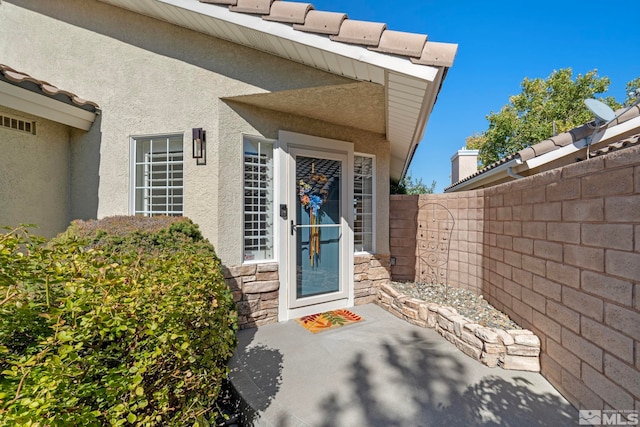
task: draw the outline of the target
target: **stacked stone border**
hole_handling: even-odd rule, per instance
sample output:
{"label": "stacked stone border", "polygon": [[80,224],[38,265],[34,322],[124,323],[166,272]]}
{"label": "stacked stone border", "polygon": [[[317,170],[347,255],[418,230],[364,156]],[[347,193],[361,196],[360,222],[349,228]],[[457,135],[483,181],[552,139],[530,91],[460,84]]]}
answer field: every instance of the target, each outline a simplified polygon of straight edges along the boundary
{"label": "stacked stone border", "polygon": [[461,315],[454,308],[413,298],[396,290],[389,284],[385,284],[380,287],[378,294],[378,304],[391,313],[412,324],[426,328],[434,329],[447,340],[467,355],[490,367],[500,366],[504,369],[540,372],[540,339],[530,330],[506,330],[484,327]]}
{"label": "stacked stone border", "polygon": [[[232,292],[238,308],[238,322],[241,329],[256,327],[278,322],[278,309],[280,285],[278,263],[269,262],[223,267],[223,274],[226,282]],[[374,254],[363,253],[354,255],[354,305],[359,305],[376,302],[378,290],[382,285],[390,283],[391,278],[389,254]]]}
{"label": "stacked stone border", "polygon": [[278,302],[280,283],[277,263],[262,263],[260,264],[249,264],[231,267],[223,267],[223,271],[226,282],[232,292],[238,307],[238,324],[241,329],[256,327],[278,322]]}
{"label": "stacked stone border", "polygon": [[391,280],[390,259],[390,254],[373,254],[363,253],[354,255],[354,301],[355,305],[359,305],[376,302],[377,300],[378,289],[385,284],[389,284]]}

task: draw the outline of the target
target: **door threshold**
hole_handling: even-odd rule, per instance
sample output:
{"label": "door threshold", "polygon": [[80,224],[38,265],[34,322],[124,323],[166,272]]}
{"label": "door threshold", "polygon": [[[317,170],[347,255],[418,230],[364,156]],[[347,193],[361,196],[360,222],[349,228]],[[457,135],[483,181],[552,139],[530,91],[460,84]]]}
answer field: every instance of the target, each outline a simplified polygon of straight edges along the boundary
{"label": "door threshold", "polygon": [[279,321],[285,321],[298,318],[305,316],[319,313],[323,313],[328,311],[347,308],[353,306],[353,304],[349,305],[349,299],[347,298],[337,300],[298,308],[296,308],[287,310],[285,314],[286,318],[279,319]]}

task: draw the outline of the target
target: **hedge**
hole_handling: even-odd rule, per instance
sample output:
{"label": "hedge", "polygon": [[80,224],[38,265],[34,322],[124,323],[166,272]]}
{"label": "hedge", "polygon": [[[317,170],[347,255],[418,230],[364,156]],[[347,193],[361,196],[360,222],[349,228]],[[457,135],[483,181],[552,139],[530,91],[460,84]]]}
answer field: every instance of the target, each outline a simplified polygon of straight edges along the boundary
{"label": "hedge", "polygon": [[73,223],[66,232],[49,242],[33,237],[23,226],[0,234],[0,426],[89,425],[207,425],[216,413],[216,400],[227,371],[226,363],[236,346],[237,314],[233,298],[223,279],[220,263],[213,248],[201,235],[196,225],[186,218],[113,217],[104,220]]}

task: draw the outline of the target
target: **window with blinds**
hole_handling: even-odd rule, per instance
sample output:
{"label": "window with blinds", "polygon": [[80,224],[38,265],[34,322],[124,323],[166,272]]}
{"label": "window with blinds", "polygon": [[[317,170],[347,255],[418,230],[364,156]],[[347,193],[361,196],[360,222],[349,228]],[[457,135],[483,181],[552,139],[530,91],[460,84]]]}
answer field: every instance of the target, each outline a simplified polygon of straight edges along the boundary
{"label": "window with blinds", "polygon": [[369,156],[354,155],[354,248],[355,252],[374,252],[374,246],[374,158]]}
{"label": "window with blinds", "polygon": [[269,141],[247,136],[244,139],[244,240],[244,260],[249,261],[273,259],[274,241],[273,231],[274,223],[273,184],[273,143]]}
{"label": "window with blinds", "polygon": [[132,147],[134,154],[133,176],[134,182],[133,189],[134,193],[133,198],[134,214],[148,216],[160,215],[179,216],[184,214],[183,197],[184,188],[183,179],[183,135],[174,135],[133,138]]}

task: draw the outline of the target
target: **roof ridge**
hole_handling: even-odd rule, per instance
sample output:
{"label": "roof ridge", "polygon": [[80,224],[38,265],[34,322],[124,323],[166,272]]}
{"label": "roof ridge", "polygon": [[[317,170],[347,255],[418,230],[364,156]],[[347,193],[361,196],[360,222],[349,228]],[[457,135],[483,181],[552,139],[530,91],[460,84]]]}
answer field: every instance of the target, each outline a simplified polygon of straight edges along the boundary
{"label": "roof ridge", "polygon": [[380,53],[405,57],[415,64],[429,66],[452,67],[458,45],[453,43],[430,42],[427,35],[386,29],[387,24],[368,21],[350,20],[346,14],[341,12],[319,11],[310,3],[281,0],[198,0],[199,2],[221,7],[227,6],[231,12],[259,15],[265,20],[287,24],[291,24],[294,30],[329,36],[330,40],[335,42],[359,45]]}
{"label": "roof ridge", "polygon": [[52,98],[57,100],[91,112],[96,112],[99,108],[98,104],[94,102],[86,100],[76,94],[59,88],[43,80],[37,79],[26,73],[17,70],[5,64],[0,64],[0,80],[3,80],[13,85],[21,87],[27,90],[33,90],[28,87],[30,83],[36,85],[37,89],[35,92],[47,97]]}

